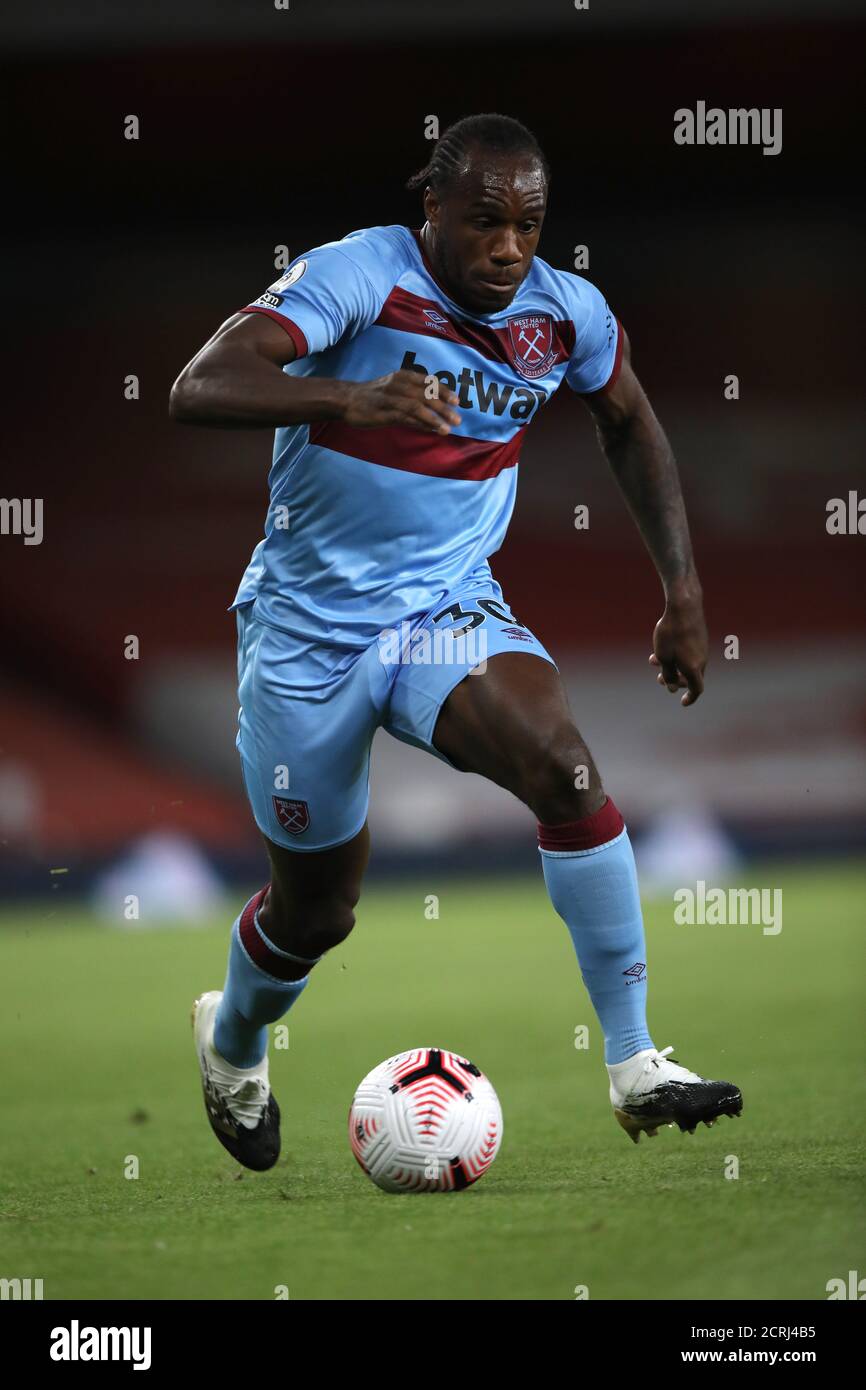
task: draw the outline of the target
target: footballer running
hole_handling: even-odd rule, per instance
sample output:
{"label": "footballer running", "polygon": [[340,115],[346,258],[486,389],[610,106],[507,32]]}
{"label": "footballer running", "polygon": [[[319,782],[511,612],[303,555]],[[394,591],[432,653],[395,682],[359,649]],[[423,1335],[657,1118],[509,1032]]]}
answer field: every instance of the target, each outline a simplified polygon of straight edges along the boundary
{"label": "footballer running", "polygon": [[[528,425],[563,382],[583,401],[596,425],[599,441],[660,578],[665,600],[649,659],[658,681],[689,707],[702,693],[708,638],[680,485],[671,449],[631,366],[628,338],[597,288],[579,275],[555,269],[536,255],[547,205],[549,170],[535,135],[513,118],[488,113],[461,119],[443,134],[427,166],[407,182],[423,194],[424,225],[370,227],[305,252],[255,301],[228,319],[183,370],[171,390],[170,415],[185,424],[276,430],[266,526],[237,591],[240,758],[249,801],[270,858],[270,882],[248,902],[233,925],[224,990],[204,993],[194,1004],[193,1025],[208,1117],[219,1142],[246,1168],[268,1170],[280,1155],[280,1112],[268,1080],[267,1029],[297,1002],[319,960],[351,933],[369,851],[367,820],[370,746],[377,727],[465,772],[481,774],[518,798],[534,813],[546,888],[573,941],[583,979],[603,1030],[610,1099],[616,1118],[634,1141],[668,1123],[686,1131],[742,1111],[741,1091],[732,1083],[705,1079],[655,1048],[646,1020],[646,949],[633,851],[622,819],[573,720],[557,667],[537,636],[518,622],[489,568],[513,513],[520,451]],[[453,647],[458,660],[386,660],[381,637],[396,632],[456,643],[470,635],[484,642]],[[575,787],[577,767],[587,768],[586,787]]]}

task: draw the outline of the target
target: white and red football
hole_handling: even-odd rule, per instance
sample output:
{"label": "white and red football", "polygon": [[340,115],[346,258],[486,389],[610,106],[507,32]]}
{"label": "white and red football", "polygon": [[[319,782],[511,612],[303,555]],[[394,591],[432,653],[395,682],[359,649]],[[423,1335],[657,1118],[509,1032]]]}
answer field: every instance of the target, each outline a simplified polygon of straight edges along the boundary
{"label": "white and red football", "polygon": [[503,1128],[501,1106],[492,1084],[475,1065],[458,1054],[439,1048],[419,1048],[391,1057],[372,1070],[358,1086],[349,1114],[349,1143],[360,1166],[376,1185],[387,1192],[456,1191],[472,1185],[489,1169],[499,1150]]}

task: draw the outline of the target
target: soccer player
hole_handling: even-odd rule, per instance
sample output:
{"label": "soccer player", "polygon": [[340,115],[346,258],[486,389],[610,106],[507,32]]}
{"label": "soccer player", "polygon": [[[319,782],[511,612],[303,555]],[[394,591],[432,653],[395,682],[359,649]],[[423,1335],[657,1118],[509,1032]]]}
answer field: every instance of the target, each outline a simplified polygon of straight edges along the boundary
{"label": "soccer player", "polygon": [[[599,291],[584,278],[553,268],[535,255],[547,205],[548,166],[533,133],[512,118],[489,114],[464,118],[448,129],[408,188],[422,190],[425,223],[419,231],[396,225],[360,230],[303,254],[254,302],[227,320],[181,373],[170,394],[173,419],[204,426],[276,428],[267,520],[236,597],[240,712],[237,739],[248,797],[270,858],[271,882],[247,903],[233,926],[224,991],[205,992],[193,1007],[194,1032],[209,1122],[222,1145],[247,1168],[267,1170],[279,1156],[279,1109],[268,1081],[267,1026],[285,1015],[306,988],[314,966],[351,932],[370,845],[366,824],[370,744],[377,726],[464,771],[478,772],[521,799],[535,815],[546,887],[573,940],[582,976],[603,1029],[610,1098],[617,1119],[633,1140],[674,1122],[684,1131],[741,1111],[741,1094],[734,1084],[703,1079],[655,1048],[646,1023],[646,954],[635,863],[626,827],[572,718],[557,667],[538,639],[514,618],[487,561],[502,543],[514,504],[519,453],[528,425],[563,382],[581,398],[661,580],[665,602],[650,657],[658,682],[691,706],[702,693],[708,638],[676,467],[667,440],[630,365],[629,340]],[[433,660],[410,659],[424,641]]]}

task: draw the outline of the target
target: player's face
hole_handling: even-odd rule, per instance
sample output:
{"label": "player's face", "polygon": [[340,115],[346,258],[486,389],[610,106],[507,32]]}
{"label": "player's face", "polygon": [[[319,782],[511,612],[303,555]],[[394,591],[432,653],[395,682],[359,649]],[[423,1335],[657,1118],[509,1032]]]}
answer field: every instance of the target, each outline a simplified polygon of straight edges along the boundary
{"label": "player's face", "polygon": [[531,267],[546,210],[547,188],[542,168],[531,156],[494,158],[487,152],[476,151],[471,155],[468,169],[439,202],[429,189],[425,199],[425,210],[430,228],[429,248],[434,265],[454,300],[475,313],[490,314],[508,306]]}

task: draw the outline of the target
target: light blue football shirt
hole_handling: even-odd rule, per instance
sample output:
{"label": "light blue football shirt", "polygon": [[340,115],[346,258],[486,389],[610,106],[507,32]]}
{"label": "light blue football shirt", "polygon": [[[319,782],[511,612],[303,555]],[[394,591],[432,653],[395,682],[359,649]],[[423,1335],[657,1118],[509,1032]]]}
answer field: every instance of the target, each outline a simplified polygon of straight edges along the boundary
{"label": "light blue football shirt", "polygon": [[270,497],[264,537],[255,549],[232,607],[255,601],[254,615],[262,622],[317,643],[351,650],[368,646],[383,631],[430,610],[463,583],[490,577],[488,559],[501,545],[514,507],[519,453],[527,426],[564,380],[577,394],[611,388],[621,367],[622,331],[600,292],[582,277],[555,269],[537,257],[508,308],[486,315],[471,314],[450,299],[431,271],[418,233],[400,225],[365,229],[309,251],[245,311],[270,314],[293,339],[299,357],[283,369],[287,375],[368,381],[405,367],[433,376],[458,393],[461,422],[447,437],[399,427],[360,430],[335,420],[277,429],[269,479]]}

